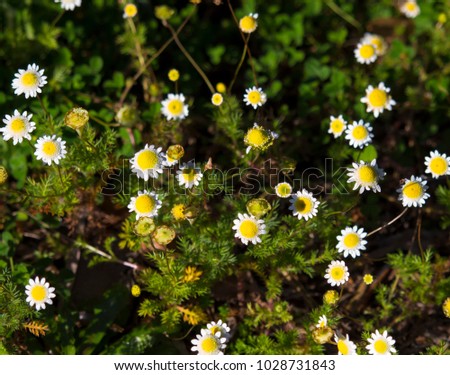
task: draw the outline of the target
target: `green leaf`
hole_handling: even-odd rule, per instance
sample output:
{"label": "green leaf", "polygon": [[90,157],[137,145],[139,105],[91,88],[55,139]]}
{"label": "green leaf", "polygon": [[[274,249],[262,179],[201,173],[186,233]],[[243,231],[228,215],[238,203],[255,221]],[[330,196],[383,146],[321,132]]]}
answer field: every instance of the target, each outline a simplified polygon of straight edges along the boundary
{"label": "green leaf", "polygon": [[378,155],[376,150],[374,146],[372,145],[368,145],[370,146],[365,147],[362,152],[358,151],[355,151],[353,155],[354,155],[354,160],[357,162],[363,161],[367,163],[367,162],[371,162],[372,160],[376,159]]}

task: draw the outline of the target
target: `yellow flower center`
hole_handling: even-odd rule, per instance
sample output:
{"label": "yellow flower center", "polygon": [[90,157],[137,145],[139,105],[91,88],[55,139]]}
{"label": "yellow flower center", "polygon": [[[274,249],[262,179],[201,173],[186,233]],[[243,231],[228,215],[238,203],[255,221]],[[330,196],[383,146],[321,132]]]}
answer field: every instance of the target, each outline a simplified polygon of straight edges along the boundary
{"label": "yellow flower center", "polygon": [[383,42],[381,38],[377,37],[372,37],[370,41],[371,43],[371,44],[375,45],[376,49],[377,52],[380,53],[383,51]]}
{"label": "yellow flower center", "polygon": [[388,349],[388,345],[387,344],[384,340],[380,339],[374,343],[374,349],[377,353],[382,354],[386,353]]}
{"label": "yellow flower center", "polygon": [[56,155],[58,151],[58,148],[55,142],[51,141],[47,141],[43,143],[42,148],[42,152],[47,156],[52,157]]}
{"label": "yellow flower center", "polygon": [[336,119],[331,122],[330,127],[333,133],[342,133],[342,132],[344,128],[344,124],[340,119]]}
{"label": "yellow flower center", "polygon": [[194,182],[196,178],[196,170],[193,168],[185,168],[184,170],[183,168],[182,174],[185,181],[189,183]]}
{"label": "yellow flower center", "polygon": [[254,105],[257,104],[261,103],[261,95],[259,91],[255,90],[251,91],[250,91],[247,96],[249,102]]}
{"label": "yellow flower center", "polygon": [[377,178],[377,174],[374,168],[370,166],[364,165],[365,166],[361,166],[358,170],[358,175],[361,182],[366,183],[373,183],[375,182]]}
{"label": "yellow flower center", "polygon": [[32,287],[31,292],[30,294],[34,301],[41,302],[45,300],[47,296],[47,291],[45,287],[41,285],[36,285]]}
{"label": "yellow flower center", "polygon": [[149,150],[145,150],[140,152],[137,158],[136,162],[139,168],[143,170],[151,169],[155,168],[158,162],[158,157],[156,153],[156,152]]}
{"label": "yellow flower center", "polygon": [[429,167],[432,172],[438,175],[443,175],[447,171],[448,167],[446,160],[442,157],[434,157],[429,164]]}
{"label": "yellow flower center", "polygon": [[330,275],[331,273],[331,276],[334,280],[339,281],[343,279],[345,274],[344,269],[342,266],[334,266],[331,270]]}
{"label": "yellow flower center", "polygon": [[38,81],[38,76],[33,72],[27,72],[22,75],[21,80],[22,84],[26,86],[33,86],[37,85]]}
{"label": "yellow flower center", "polygon": [[222,104],[223,100],[223,96],[220,93],[216,93],[212,96],[212,100],[213,104],[218,106]]}
{"label": "yellow flower center", "polygon": [[20,118],[16,118],[11,122],[10,126],[11,130],[15,133],[22,133],[25,131],[26,127],[24,120]]}
{"label": "yellow flower center", "polygon": [[203,351],[207,353],[211,353],[215,352],[218,348],[218,344],[217,340],[213,337],[208,337],[204,339],[203,339],[201,343],[201,347]]}
{"label": "yellow flower center", "polygon": [[292,191],[292,189],[290,185],[286,183],[284,184],[282,184],[277,187],[277,193],[282,197],[286,197],[290,195]]}
{"label": "yellow flower center", "polygon": [[182,101],[178,99],[174,99],[170,101],[167,106],[167,110],[174,116],[180,116],[183,112],[184,105]]}
{"label": "yellow flower center", "polygon": [[347,344],[344,340],[340,339],[337,344],[338,349],[341,354],[344,355],[348,355],[349,353],[349,348]]}
{"label": "yellow flower center", "polygon": [[448,298],[444,301],[443,306],[443,311],[446,317],[450,318],[450,298]]}
{"label": "yellow flower center", "polygon": [[409,182],[403,189],[403,194],[408,198],[413,199],[417,199],[421,197],[423,193],[423,189],[421,184],[418,182]]}
{"label": "yellow flower center", "polygon": [[410,12],[414,12],[416,9],[416,3],[414,2],[409,2],[405,4],[406,9]]}
{"label": "yellow flower center", "polygon": [[136,5],[132,4],[127,4],[124,9],[124,11],[127,17],[134,17],[137,13],[137,9]]}
{"label": "yellow flower center", "polygon": [[355,140],[360,141],[361,141],[367,138],[368,134],[368,131],[366,127],[362,125],[357,125],[359,126],[354,127],[352,131],[352,135]]}
{"label": "yellow flower center", "polygon": [[267,141],[268,137],[265,131],[258,128],[253,128],[248,131],[246,138],[248,144],[255,147],[260,147],[264,145]]}
{"label": "yellow flower center", "polygon": [[376,88],[372,90],[368,96],[368,100],[370,104],[374,107],[384,107],[387,101],[387,93],[383,90]]}
{"label": "yellow flower center", "polygon": [[146,195],[142,195],[138,196],[135,202],[135,206],[136,210],[140,213],[148,213],[152,212],[155,206],[155,201],[153,197]]}
{"label": "yellow flower center", "polygon": [[372,45],[368,44],[365,44],[361,46],[359,52],[362,58],[364,59],[368,59],[375,55],[375,49]]}
{"label": "yellow flower center", "polygon": [[345,236],[343,240],[344,245],[348,248],[352,248],[356,247],[359,243],[360,239],[358,235],[354,233],[350,233]]}
{"label": "yellow flower center", "polygon": [[186,217],[185,212],[185,208],[186,208],[184,204],[177,204],[172,208],[171,212],[173,216],[176,220],[184,220]]}
{"label": "yellow flower center", "polygon": [[254,238],[258,233],[258,227],[256,223],[251,220],[245,220],[241,223],[240,227],[240,231],[242,236],[246,238]]}
{"label": "yellow flower center", "polygon": [[216,325],[217,326],[213,326],[210,330],[210,332],[214,335],[218,332],[220,331],[220,327]]}
{"label": "yellow flower center", "polygon": [[251,16],[244,16],[244,17],[240,19],[239,25],[241,30],[244,32],[249,33],[253,32],[256,28],[257,26],[257,22],[255,18]]}
{"label": "yellow flower center", "polygon": [[312,202],[309,198],[303,197],[298,197],[295,203],[295,207],[296,211],[300,213],[305,214],[310,212],[312,208]]}

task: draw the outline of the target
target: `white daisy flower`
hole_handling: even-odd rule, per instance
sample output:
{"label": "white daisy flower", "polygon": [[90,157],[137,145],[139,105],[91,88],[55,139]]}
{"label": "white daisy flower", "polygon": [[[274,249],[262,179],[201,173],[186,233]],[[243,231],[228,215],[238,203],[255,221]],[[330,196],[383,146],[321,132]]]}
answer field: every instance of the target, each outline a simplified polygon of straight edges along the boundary
{"label": "white daisy flower", "polygon": [[144,148],[135,154],[133,158],[130,160],[132,171],[137,174],[138,178],[142,178],[146,181],[148,181],[149,177],[156,178],[162,173],[162,165],[164,160],[164,156],[161,152],[163,148],[157,148],[153,145],[148,146],[147,143]]}
{"label": "white daisy flower", "polygon": [[333,116],[330,116],[330,122],[328,132],[329,133],[334,135],[334,138],[338,138],[345,130],[347,126],[347,122],[346,122],[341,114],[337,118]]}
{"label": "white daisy flower", "polygon": [[256,218],[247,214],[238,213],[238,219],[233,220],[234,226],[231,228],[236,231],[235,236],[241,240],[243,244],[248,245],[249,242],[256,244],[261,242],[260,234],[261,235],[266,233],[266,227],[263,220]]}
{"label": "white daisy flower", "polygon": [[244,103],[247,105],[251,105],[255,109],[257,109],[259,105],[260,106],[261,106],[266,103],[267,99],[266,95],[261,88],[256,88],[258,87],[254,86],[251,88],[246,89],[246,93],[244,95]]}
{"label": "white daisy flower", "polygon": [[211,98],[211,100],[212,104],[216,106],[220,106],[223,102],[223,97],[221,93],[214,93]]}
{"label": "white daisy flower", "polygon": [[41,160],[49,165],[51,165],[52,162],[58,165],[60,160],[66,156],[67,151],[65,146],[66,142],[59,137],[57,139],[56,135],[49,136],[45,135],[38,139],[35,145],[36,150],[34,154],[36,155],[37,160]]}
{"label": "white daisy flower", "polygon": [[437,150],[430,152],[430,156],[425,156],[425,164],[426,168],[425,173],[430,173],[433,178],[438,178],[445,175],[450,175],[450,157],[447,157],[446,154],[440,154]]}
{"label": "white daisy flower", "polygon": [[411,176],[411,179],[405,179],[400,189],[396,191],[400,193],[399,198],[402,202],[403,206],[408,207],[414,206],[415,207],[421,207],[425,204],[425,200],[431,196],[425,192],[428,188],[426,180],[423,180],[419,177]]}
{"label": "white daisy flower", "polygon": [[327,319],[325,315],[321,315],[319,319],[317,324],[316,325],[317,328],[322,328],[326,326],[327,326]]}
{"label": "white daisy flower", "polygon": [[80,7],[82,2],[82,0],[55,0],[55,3],[61,3],[61,8],[65,10],[69,10],[73,11],[75,8],[76,7]]}
{"label": "white daisy flower", "polygon": [[380,168],[376,164],[375,158],[370,164],[366,164],[363,160],[359,163],[352,163],[353,168],[347,168],[349,178],[346,182],[355,182],[353,190],[360,188],[359,193],[362,194],[366,190],[371,190],[376,193],[381,191],[381,189],[378,182],[383,179],[386,173]]}
{"label": "white daisy flower", "polygon": [[381,335],[377,329],[376,332],[371,334],[371,338],[368,339],[369,344],[365,347],[371,355],[391,355],[391,353],[396,353],[396,349],[394,347],[395,341],[392,337],[388,335],[387,331],[385,331]]}
{"label": "white daisy flower", "polygon": [[30,140],[32,139],[30,133],[35,130],[35,123],[31,121],[33,115],[26,112],[26,111],[21,114],[18,110],[15,110],[13,116],[5,115],[3,121],[6,127],[0,128],[0,132],[3,133],[3,139],[6,141],[13,138],[13,144],[15,145],[22,142],[24,138]]}
{"label": "white daisy flower", "polygon": [[337,342],[338,354],[341,355],[357,355],[356,349],[357,349],[356,345],[351,341],[349,339],[349,335],[347,334],[345,338],[343,337],[338,337],[336,334],[334,337],[336,344]]}
{"label": "white daisy flower", "polygon": [[27,296],[26,300],[31,306],[35,305],[36,310],[45,309],[47,304],[53,304],[52,297],[53,299],[56,295],[52,292],[56,291],[54,287],[50,287],[49,283],[47,282],[45,278],[39,279],[39,276],[34,279],[29,279],[29,284],[25,287],[25,292]]}
{"label": "white daisy flower", "polygon": [[40,70],[38,65],[34,64],[29,64],[26,70],[22,69],[19,69],[14,78],[12,82],[12,87],[16,95],[24,94],[27,99],[30,97],[36,97],[38,93],[42,92],[41,88],[47,83],[47,78],[44,74],[44,69]]}
{"label": "white daisy flower", "polygon": [[280,182],[282,183],[278,183],[275,187],[275,192],[278,197],[283,198],[287,198],[291,196],[293,188],[292,187],[289,183],[285,182]]}
{"label": "white daisy flower", "polygon": [[348,269],[344,261],[332,261],[329,265],[324,276],[328,283],[332,286],[338,286],[342,285],[349,280],[349,274]]}
{"label": "white daisy flower", "polygon": [[169,93],[167,99],[162,101],[161,105],[162,105],[161,111],[164,116],[169,120],[181,120],[187,117],[189,113],[188,106],[185,102],[185,98],[183,94],[175,94]]}
{"label": "white daisy flower", "polygon": [[367,236],[367,234],[362,227],[358,229],[357,225],[352,227],[347,227],[341,231],[341,235],[337,237],[338,243],[337,248],[340,254],[343,252],[344,257],[352,256],[353,259],[360,255],[360,251],[367,250],[365,246],[367,243],[367,241],[363,239]]}
{"label": "white daisy flower", "polygon": [[217,332],[214,334],[210,333],[208,330],[202,329],[200,334],[196,335],[196,339],[191,340],[192,345],[193,343],[192,351],[197,351],[199,355],[223,355],[223,351],[226,347],[225,343],[227,338],[221,337],[221,332]]}
{"label": "white daisy flower", "polygon": [[163,166],[170,167],[175,165],[178,164],[179,160],[171,158],[167,153],[161,153],[163,160],[162,162]]}
{"label": "white daisy flower", "polygon": [[380,36],[375,34],[368,33],[367,32],[361,40],[361,43],[368,43],[374,45],[376,49],[376,53],[378,56],[382,56],[386,53],[387,49],[387,45],[384,39]]}
{"label": "white daisy flower", "polygon": [[416,1],[414,0],[406,0],[400,8],[400,10],[405,16],[409,18],[413,18],[417,17],[420,13],[420,8]]}
{"label": "white daisy flower", "polygon": [[300,192],[299,190],[297,193],[293,194],[290,200],[291,206],[289,206],[289,209],[292,210],[293,215],[298,217],[299,220],[303,218],[307,221],[311,218],[317,215],[318,207],[320,203],[317,199],[313,197],[312,193],[308,192],[305,188]]}
{"label": "white daisy flower", "polygon": [[203,176],[200,168],[196,167],[194,163],[188,162],[187,164],[183,164],[177,172],[177,178],[181,187],[190,188],[195,187],[193,186],[198,186]]}
{"label": "white daisy flower", "polygon": [[366,90],[366,97],[361,98],[361,102],[367,104],[367,112],[373,112],[374,116],[377,118],[381,112],[382,114],[385,108],[387,110],[392,110],[392,106],[396,104],[396,103],[389,94],[390,88],[386,87],[383,82],[382,82],[377,85],[379,86],[374,88],[373,86],[369,85]]}
{"label": "white daisy flower", "polygon": [[378,56],[376,52],[376,46],[373,44],[366,42],[360,42],[357,46],[354,52],[355,57],[358,63],[363,64],[370,64],[376,61],[376,60]]}
{"label": "white daisy flower", "polygon": [[345,137],[349,142],[349,144],[355,148],[363,148],[372,142],[373,135],[372,131],[373,129],[369,123],[365,123],[361,120],[358,122],[354,121],[352,125],[349,125],[345,131],[346,134]]}
{"label": "white daisy flower", "polygon": [[230,332],[230,327],[224,322],[221,321],[223,320],[218,320],[217,323],[213,321],[207,324],[207,330],[213,335],[214,335],[218,332],[220,332],[220,337],[222,337],[226,339],[227,342],[230,338],[232,336],[228,333]]}
{"label": "white daisy flower", "polygon": [[159,209],[162,205],[162,201],[158,199],[158,197],[156,193],[145,190],[143,192],[139,191],[137,197],[132,197],[130,202],[128,206],[129,212],[136,212],[136,220],[138,220],[142,217],[153,217],[157,215]]}
{"label": "white daisy flower", "polygon": [[124,9],[123,18],[131,18],[135,17],[138,11],[137,7],[135,4],[129,3],[125,5]]}
{"label": "white daisy flower", "polygon": [[243,33],[251,33],[255,31],[258,25],[257,21],[258,15],[257,13],[250,13],[250,14],[241,18],[239,22],[239,27]]}

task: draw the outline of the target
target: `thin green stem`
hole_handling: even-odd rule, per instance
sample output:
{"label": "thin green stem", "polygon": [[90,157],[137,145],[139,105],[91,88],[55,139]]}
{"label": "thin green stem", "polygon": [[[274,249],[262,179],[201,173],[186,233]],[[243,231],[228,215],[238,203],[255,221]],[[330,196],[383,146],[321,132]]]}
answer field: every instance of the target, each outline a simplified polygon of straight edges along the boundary
{"label": "thin green stem", "polygon": [[246,39],[245,37],[245,40],[244,49],[240,60],[238,65],[236,69],[232,80],[229,85],[228,90],[229,94],[230,93],[235,82],[245,59],[245,57],[247,54],[248,45],[248,41],[250,37],[250,33]]}
{"label": "thin green stem", "polygon": [[425,257],[424,250],[422,246],[421,239],[421,233],[422,215],[422,209],[420,208],[419,210],[417,222],[417,234],[418,244],[421,256],[422,262],[426,261],[425,260]]}
{"label": "thin green stem", "polygon": [[[139,78],[142,75],[155,59],[159,57],[164,51],[174,40],[173,35],[161,46],[159,50],[154,53],[147,61],[141,69],[135,74],[130,82],[126,86],[120,97],[118,104],[119,107],[122,107],[125,100],[131,89]],[[192,12],[190,13],[179,27],[176,32],[177,36],[181,32],[195,12],[196,8],[194,7]]]}
{"label": "thin green stem", "polygon": [[256,72],[252,55],[250,50],[248,47],[248,41],[244,34],[240,28],[239,26],[239,22],[236,16],[230,0],[227,0],[228,6],[232,15],[234,21],[237,26],[242,39],[247,48],[246,49],[249,59],[249,63],[251,67],[253,77],[255,86],[259,88]]}
{"label": "thin green stem", "polygon": [[215,92],[214,88],[207,76],[201,68],[196,62],[194,59],[184,47],[180,40],[179,39],[176,32],[175,31],[167,21],[163,21],[163,25],[167,28],[168,28],[172,35],[176,44],[191,64],[197,71],[199,74],[203,79],[207,85],[212,94],[216,93]]}
{"label": "thin green stem", "polygon": [[63,188],[64,190],[64,183],[62,177],[60,165],[58,165],[60,164],[56,165],[60,181]]}
{"label": "thin green stem", "polygon": [[37,94],[37,97],[40,104],[45,114],[46,119],[49,123],[52,133],[55,133],[55,130],[52,117],[50,113],[48,111],[44,103],[39,94]]}
{"label": "thin green stem", "polygon": [[65,13],[65,11],[64,9],[61,13],[60,12],[56,18],[55,16],[55,18],[51,24],[51,28],[53,29],[55,27],[57,23],[62,17]]}
{"label": "thin green stem", "polygon": [[324,0],[325,4],[334,12],[343,19],[350,24],[359,30],[363,29],[362,28],[361,24],[355,19],[350,15],[343,10],[332,0]]}
{"label": "thin green stem", "polygon": [[379,227],[368,234],[367,235],[366,237],[368,237],[387,227],[391,225],[398,220],[407,212],[408,208],[407,206],[402,212],[393,219],[387,223]]}
{"label": "thin green stem", "polygon": [[135,270],[139,270],[141,268],[139,265],[135,264],[125,261],[123,261],[94,247],[94,246],[88,244],[80,240],[79,240],[75,242],[75,246],[76,245],[83,248],[89,252],[96,254],[105,258],[111,261],[111,262],[118,263],[126,267],[127,267],[131,268]]}

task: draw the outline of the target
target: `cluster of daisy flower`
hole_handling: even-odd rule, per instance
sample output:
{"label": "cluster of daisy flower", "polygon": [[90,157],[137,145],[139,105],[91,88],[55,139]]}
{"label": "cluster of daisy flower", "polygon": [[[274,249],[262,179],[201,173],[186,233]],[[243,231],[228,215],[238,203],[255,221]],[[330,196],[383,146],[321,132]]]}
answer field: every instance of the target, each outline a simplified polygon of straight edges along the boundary
{"label": "cluster of daisy flower", "polygon": [[[394,347],[395,341],[391,336],[389,336],[386,330],[381,333],[377,330],[367,339],[368,344],[365,347],[369,354],[374,355],[390,355],[397,352]],[[339,355],[357,355],[357,347],[355,343],[351,341],[348,334],[345,335],[334,333],[334,341],[337,347]],[[329,342],[329,340],[333,335],[333,330],[328,325],[328,321],[326,316],[322,315],[319,319],[316,325],[316,333],[315,337],[320,339],[318,340],[324,343]]]}
{"label": "cluster of daisy flower", "polygon": [[195,339],[191,340],[193,347],[190,349],[194,352],[198,352],[198,355],[224,355],[223,351],[226,347],[226,344],[229,340],[231,336],[229,332],[230,332],[230,328],[226,323],[221,320],[216,321],[218,322],[213,321],[207,324],[207,329],[201,329],[201,333],[196,335]]}
{"label": "cluster of daisy flower", "polygon": [[[157,178],[163,171],[163,167],[171,167],[179,163],[184,153],[182,147],[178,145],[170,146],[166,152],[162,152],[162,147],[157,148],[153,145],[146,144],[144,148],[136,153],[130,161],[132,172],[136,174],[138,178],[141,178],[147,181],[151,178]],[[158,212],[162,205],[162,202],[156,193],[145,190],[139,191],[137,196],[132,197],[128,207],[130,212],[135,212],[137,221],[142,217],[152,217],[157,216]],[[198,186],[203,176],[201,169],[192,162],[180,164],[176,177],[180,186],[189,189]]]}
{"label": "cluster of daisy flower", "polygon": [[[44,74],[44,69],[40,70],[38,65],[34,64],[29,64],[27,69],[19,69],[12,82],[12,87],[16,95],[24,95],[26,99],[35,97],[42,92],[42,88],[47,82],[47,78]],[[24,139],[31,140],[31,134],[36,128],[35,122],[31,121],[33,116],[26,111],[21,113],[16,109],[12,115],[5,115],[3,122],[5,125],[0,131],[3,135],[5,141],[12,139],[14,145],[22,143]],[[53,163],[58,164],[61,159],[65,157],[66,153],[65,141],[55,135],[45,135],[37,139],[35,146],[36,149],[34,153],[37,159],[49,165]]]}
{"label": "cluster of daisy flower", "polygon": [[386,43],[383,38],[379,35],[368,33],[366,33],[363,37],[358,43],[354,53],[356,60],[361,64],[370,64],[376,61],[380,57],[386,53],[387,47]]}

